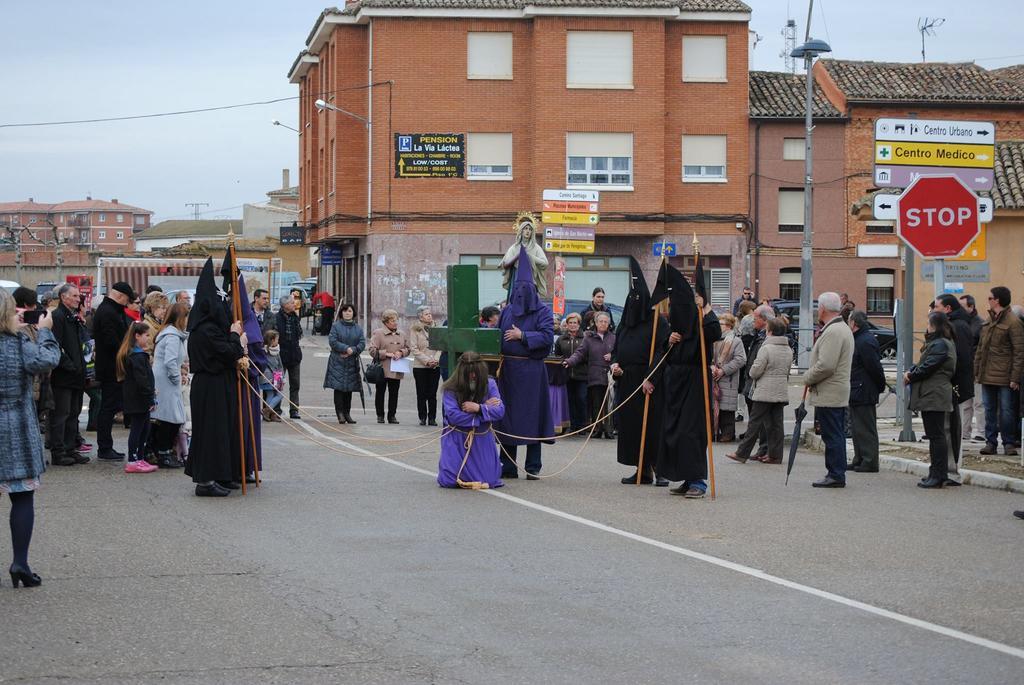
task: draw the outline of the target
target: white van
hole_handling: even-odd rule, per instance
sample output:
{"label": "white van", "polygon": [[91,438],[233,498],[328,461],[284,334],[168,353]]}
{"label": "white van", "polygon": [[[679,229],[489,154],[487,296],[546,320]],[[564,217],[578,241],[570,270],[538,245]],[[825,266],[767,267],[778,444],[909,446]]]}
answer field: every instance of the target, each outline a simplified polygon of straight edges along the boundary
{"label": "white van", "polygon": [[14,290],[20,287],[20,284],[14,281],[4,280],[0,280],[0,287],[12,295]]}

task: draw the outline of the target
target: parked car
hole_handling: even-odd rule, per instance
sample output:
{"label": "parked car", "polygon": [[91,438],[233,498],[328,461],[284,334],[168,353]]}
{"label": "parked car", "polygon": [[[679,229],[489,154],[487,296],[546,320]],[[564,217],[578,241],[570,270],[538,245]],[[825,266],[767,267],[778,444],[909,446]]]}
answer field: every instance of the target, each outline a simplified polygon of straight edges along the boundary
{"label": "parked car", "polygon": [[13,291],[21,285],[15,281],[5,280],[0,280],[0,288],[6,290],[9,294],[13,294]]}
{"label": "parked car", "polygon": [[304,294],[303,299],[302,311],[298,312],[300,317],[308,316],[312,314],[312,298],[315,293],[317,286],[317,279],[304,279],[290,283],[287,287],[288,292],[297,288],[302,290]]}
{"label": "parked car", "polygon": [[[878,341],[883,360],[896,360],[897,341],[894,329],[880,327],[869,320],[867,325]],[[790,319],[790,331],[798,335],[800,314],[800,301],[786,300],[773,300],[772,305],[779,314],[785,314]],[[817,328],[817,300],[812,302],[812,311],[815,317],[815,328]]]}

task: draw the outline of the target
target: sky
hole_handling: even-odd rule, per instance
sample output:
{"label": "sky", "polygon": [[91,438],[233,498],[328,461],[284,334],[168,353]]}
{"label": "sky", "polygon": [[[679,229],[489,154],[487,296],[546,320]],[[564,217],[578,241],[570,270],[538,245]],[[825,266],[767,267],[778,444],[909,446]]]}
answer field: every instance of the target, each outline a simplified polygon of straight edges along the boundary
{"label": "sky", "polygon": [[[86,119],[157,113],[295,97],[299,89],[287,81],[287,72],[325,4],[324,0],[265,1],[179,0],[175,2],[0,0],[6,28],[0,71],[0,124]],[[280,187],[282,168],[292,169],[292,184],[297,183],[298,134],[270,123],[273,119],[297,128],[298,103],[294,100],[216,112],[117,122],[0,129],[0,201],[28,200],[51,202],[91,197],[119,201],[155,211],[155,220],[192,217],[186,203],[205,202],[202,218],[239,218],[242,204],[265,201],[265,192]],[[919,62],[921,45],[917,25],[922,12],[946,19],[927,40],[928,61],[976,61],[986,69],[1024,62],[1024,50],[1016,30],[1024,16],[1021,0],[953,1],[815,0],[811,34],[830,43],[835,58]],[[799,43],[803,40],[808,0],[745,0],[754,9],[750,26],[761,38],[750,55],[753,69],[784,70],[782,29],[789,15],[797,21]]]}

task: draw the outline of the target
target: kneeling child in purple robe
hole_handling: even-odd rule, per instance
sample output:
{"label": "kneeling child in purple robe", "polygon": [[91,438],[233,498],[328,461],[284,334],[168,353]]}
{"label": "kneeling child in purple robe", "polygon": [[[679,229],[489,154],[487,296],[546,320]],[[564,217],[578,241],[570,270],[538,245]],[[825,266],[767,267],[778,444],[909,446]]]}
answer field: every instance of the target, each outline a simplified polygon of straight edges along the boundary
{"label": "kneeling child in purple robe", "polygon": [[495,381],[489,378],[487,366],[477,353],[472,351],[462,353],[454,373],[443,385],[443,399],[445,432],[442,438],[437,480],[440,486],[479,489],[502,487],[501,468],[495,436],[490,426],[504,416],[505,409]]}

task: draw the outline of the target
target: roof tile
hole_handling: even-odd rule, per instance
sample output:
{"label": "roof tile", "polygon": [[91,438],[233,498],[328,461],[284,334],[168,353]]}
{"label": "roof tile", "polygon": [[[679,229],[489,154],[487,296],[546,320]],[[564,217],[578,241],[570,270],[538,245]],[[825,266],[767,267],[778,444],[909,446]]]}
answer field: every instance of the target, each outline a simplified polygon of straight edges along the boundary
{"label": "roof tile", "polygon": [[136,235],[136,239],[167,238],[196,238],[224,236],[232,230],[239,236],[242,232],[242,222],[238,220],[165,220]]}
{"label": "roof tile", "polygon": [[1024,83],[1004,79],[975,64],[965,63],[893,63],[823,59],[819,61],[849,101],[892,102],[959,102],[1024,104]]}
{"label": "roof tile", "polygon": [[[801,118],[805,117],[806,77],[782,72],[751,71],[749,75],[749,112],[751,118]],[[816,88],[813,103],[813,117],[818,118],[842,118],[842,115],[823,94],[820,88]]]}
{"label": "roof tile", "polygon": [[996,144],[995,167],[995,180],[993,190],[991,194],[996,209],[1024,209],[1024,141],[1005,141]]}

